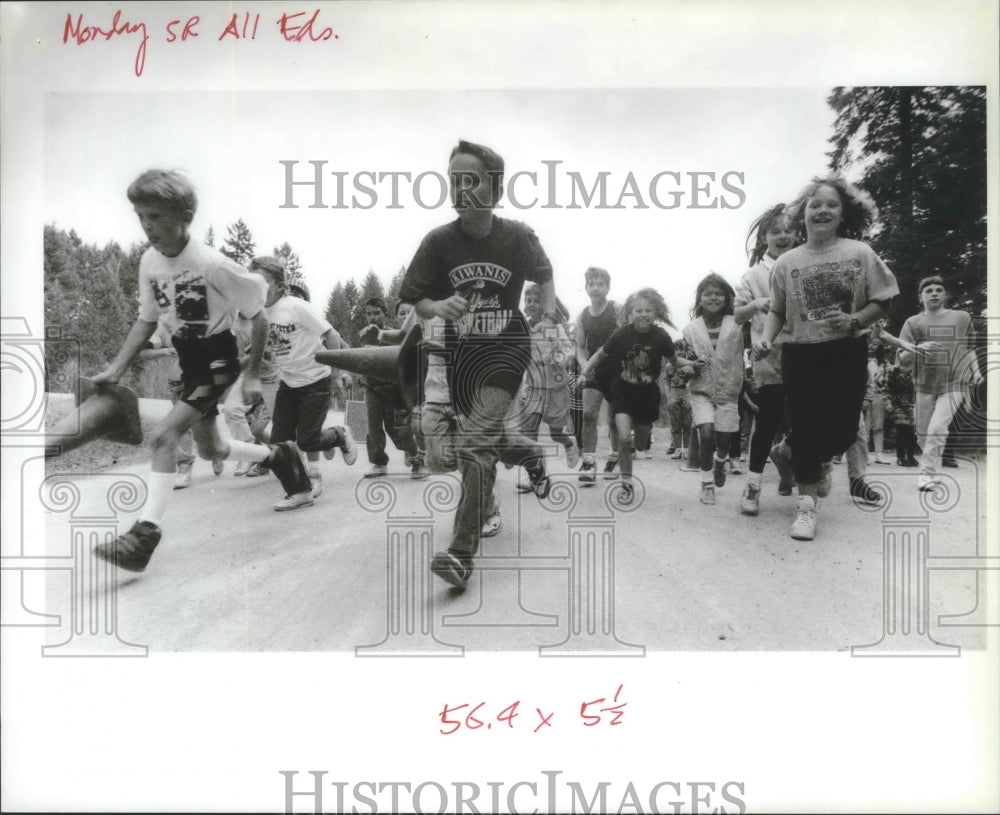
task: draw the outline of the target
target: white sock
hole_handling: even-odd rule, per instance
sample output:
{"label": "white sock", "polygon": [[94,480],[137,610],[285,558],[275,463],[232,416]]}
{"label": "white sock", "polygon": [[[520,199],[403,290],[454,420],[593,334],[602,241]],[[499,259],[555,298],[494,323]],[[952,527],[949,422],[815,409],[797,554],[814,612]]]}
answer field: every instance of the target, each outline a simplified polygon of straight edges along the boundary
{"label": "white sock", "polygon": [[229,453],[227,458],[254,462],[259,462],[265,460],[270,454],[270,448],[266,445],[245,442],[234,440],[229,440]]}
{"label": "white sock", "polygon": [[716,451],[713,456],[714,460],[718,462],[725,462],[729,459],[726,457],[721,457],[721,459]]}
{"label": "white sock", "polygon": [[148,495],[145,505],[139,516],[139,521],[147,521],[159,527],[162,523],[162,518],[165,513],[168,503],[173,493],[173,489],[176,473],[164,473],[152,471],[147,478]]}
{"label": "white sock", "polygon": [[748,483],[751,483],[760,488],[762,481],[762,473],[756,473],[751,471],[748,475]]}

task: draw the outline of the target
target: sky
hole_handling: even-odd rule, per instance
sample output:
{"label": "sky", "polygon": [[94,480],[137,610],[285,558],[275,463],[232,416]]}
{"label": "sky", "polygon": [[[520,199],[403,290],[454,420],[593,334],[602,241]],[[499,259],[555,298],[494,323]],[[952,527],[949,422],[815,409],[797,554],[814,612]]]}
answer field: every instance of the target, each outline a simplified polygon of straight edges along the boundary
{"label": "sky", "polygon": [[[442,194],[450,149],[462,138],[490,145],[505,158],[509,191],[498,214],[524,221],[535,230],[553,265],[557,293],[574,314],[588,304],[582,273],[593,264],[612,273],[612,298],[620,300],[641,287],[652,286],[663,294],[679,329],[686,323],[698,280],[715,270],[735,284],[747,265],[745,242],[751,221],[772,204],[789,200],[815,175],[825,172],[834,115],[825,101],[830,87],[750,89],[575,89],[133,93],[127,94],[51,93],[44,105],[44,222],[76,231],[85,242],[128,244],[145,240],[124,193],[131,180],[149,166],[182,169],[196,184],[200,201],[191,234],[202,240],[211,225],[220,246],[228,226],[241,217],[249,226],[261,255],[286,241],[299,253],[314,299],[323,304],[336,282],[362,281],[370,268],[388,285],[392,275],[409,262],[423,234],[455,216]],[[323,162],[318,208],[316,186],[286,183],[315,181],[315,162]]]}

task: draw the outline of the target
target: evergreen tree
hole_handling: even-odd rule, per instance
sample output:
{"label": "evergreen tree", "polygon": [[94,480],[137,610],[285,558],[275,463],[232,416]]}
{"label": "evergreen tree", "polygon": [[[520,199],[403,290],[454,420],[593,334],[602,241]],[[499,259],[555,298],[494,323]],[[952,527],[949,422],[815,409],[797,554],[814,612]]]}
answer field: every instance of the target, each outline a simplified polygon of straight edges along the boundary
{"label": "evergreen tree", "polygon": [[872,195],[879,208],[879,220],[870,242],[898,278],[901,293],[890,313],[890,330],[896,333],[906,318],[919,310],[916,288],[919,278],[937,274],[946,279],[954,307],[968,311],[976,317],[986,314],[986,93],[983,87],[856,87],[835,89],[827,101],[837,114],[829,157],[831,169],[858,172],[860,186]]}
{"label": "evergreen tree", "polygon": [[244,266],[248,265],[254,256],[256,245],[249,228],[243,220],[239,220],[227,228],[227,236],[220,250],[224,255]]}
{"label": "evergreen tree", "polygon": [[281,259],[285,262],[285,268],[288,273],[293,275],[299,273],[302,265],[299,255],[292,248],[288,242],[284,242],[281,246],[274,248],[273,253],[274,257]]}
{"label": "evergreen tree", "polygon": [[326,318],[348,344],[355,345],[357,338],[351,336],[351,307],[345,294],[344,287],[338,280],[328,299],[325,314]]}
{"label": "evergreen tree", "polygon": [[211,247],[215,247],[215,236],[214,229],[212,225],[210,225],[205,235],[204,242],[207,246]]}
{"label": "evergreen tree", "polygon": [[391,279],[386,298],[390,309],[390,313],[394,314],[399,302],[399,293],[406,270],[405,266],[399,269],[395,275]]}

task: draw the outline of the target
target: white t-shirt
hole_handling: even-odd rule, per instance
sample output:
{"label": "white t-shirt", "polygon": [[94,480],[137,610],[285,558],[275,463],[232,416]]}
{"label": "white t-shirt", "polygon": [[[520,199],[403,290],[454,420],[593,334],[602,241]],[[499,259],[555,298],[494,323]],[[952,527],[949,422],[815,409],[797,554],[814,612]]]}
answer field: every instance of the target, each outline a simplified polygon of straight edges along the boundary
{"label": "white t-shirt", "polygon": [[139,319],[149,322],[161,321],[172,336],[185,340],[204,338],[230,329],[235,311],[251,319],[263,308],[266,298],[267,285],[260,275],[252,274],[217,250],[191,238],[178,257],[168,258],[152,247],[146,250],[140,261],[138,284],[139,296]]}
{"label": "white t-shirt", "polygon": [[444,350],[444,335],[445,323],[442,318],[437,317],[428,319],[420,318],[423,331],[424,343],[431,349],[427,355],[426,360],[427,366],[424,385],[424,399],[425,403],[450,404],[450,392],[447,379],[447,364],[441,353],[436,353],[434,349]]}
{"label": "white t-shirt", "polygon": [[333,327],[311,303],[290,295],[285,295],[265,310],[269,325],[268,346],[278,370],[281,381],[290,387],[301,387],[315,383],[331,375],[331,367],[317,362],[314,356],[316,352],[324,349],[321,337]]}

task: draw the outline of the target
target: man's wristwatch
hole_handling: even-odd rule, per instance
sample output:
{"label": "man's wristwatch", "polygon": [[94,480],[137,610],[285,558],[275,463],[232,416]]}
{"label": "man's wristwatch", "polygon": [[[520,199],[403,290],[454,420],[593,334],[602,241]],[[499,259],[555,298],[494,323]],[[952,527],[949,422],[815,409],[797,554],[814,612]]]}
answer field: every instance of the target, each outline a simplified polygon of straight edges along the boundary
{"label": "man's wristwatch", "polygon": [[860,331],[862,327],[860,319],[856,317],[852,317],[850,321],[850,333],[854,334]]}

